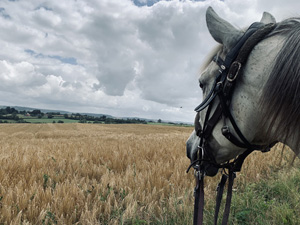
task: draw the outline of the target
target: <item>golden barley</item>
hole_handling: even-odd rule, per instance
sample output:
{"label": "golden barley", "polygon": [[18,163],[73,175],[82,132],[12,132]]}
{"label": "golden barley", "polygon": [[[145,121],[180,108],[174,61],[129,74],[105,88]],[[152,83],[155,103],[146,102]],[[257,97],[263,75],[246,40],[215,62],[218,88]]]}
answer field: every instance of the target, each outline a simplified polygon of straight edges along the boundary
{"label": "golden barley", "polygon": [[[2,124],[0,128],[0,161],[1,165],[0,176],[0,224],[126,224],[135,219],[147,221],[164,221],[166,213],[173,214],[190,215],[193,207],[193,199],[192,195],[194,183],[193,175],[184,173],[190,161],[185,157],[185,142],[193,128],[189,127],[179,127],[140,125],[104,125],[82,124]],[[288,150],[282,156],[280,148],[266,154],[256,153],[247,159],[242,171],[238,177],[236,186],[241,188],[248,182],[254,182],[266,177],[272,168],[278,168],[278,164],[286,164],[292,157]],[[206,191],[208,195],[208,201],[214,198],[216,185],[219,177],[207,179],[206,184]]]}

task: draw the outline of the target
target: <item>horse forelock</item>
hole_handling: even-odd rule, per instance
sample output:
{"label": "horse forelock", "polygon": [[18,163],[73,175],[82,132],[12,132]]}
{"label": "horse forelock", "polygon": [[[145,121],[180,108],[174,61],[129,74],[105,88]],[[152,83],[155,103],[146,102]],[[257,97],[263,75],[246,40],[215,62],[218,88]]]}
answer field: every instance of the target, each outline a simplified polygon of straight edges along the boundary
{"label": "horse forelock", "polygon": [[[271,133],[272,128],[276,127],[276,134],[284,135],[285,140],[297,131],[299,132],[300,124],[300,48],[300,44],[299,40],[300,34],[300,18],[291,18],[277,24],[276,28],[274,30],[269,36],[281,35],[285,37],[285,40],[282,47],[277,56],[262,94],[261,103],[263,110],[263,118],[265,118],[263,124],[267,125],[267,132]],[[300,138],[298,138],[297,144],[298,148],[300,143]]]}
{"label": "horse forelock", "polygon": [[215,56],[219,53],[223,46],[224,45],[218,45],[212,50],[211,50],[207,57],[205,59],[201,66],[200,70],[201,72],[205,70],[211,62],[214,56]]}

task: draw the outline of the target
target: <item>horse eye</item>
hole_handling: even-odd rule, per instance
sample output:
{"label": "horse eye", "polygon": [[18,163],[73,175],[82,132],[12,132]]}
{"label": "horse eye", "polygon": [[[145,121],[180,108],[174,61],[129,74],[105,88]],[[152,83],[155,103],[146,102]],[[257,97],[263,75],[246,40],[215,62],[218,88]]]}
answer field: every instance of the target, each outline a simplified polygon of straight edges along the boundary
{"label": "horse eye", "polygon": [[204,86],[202,82],[199,82],[199,86],[202,90]]}

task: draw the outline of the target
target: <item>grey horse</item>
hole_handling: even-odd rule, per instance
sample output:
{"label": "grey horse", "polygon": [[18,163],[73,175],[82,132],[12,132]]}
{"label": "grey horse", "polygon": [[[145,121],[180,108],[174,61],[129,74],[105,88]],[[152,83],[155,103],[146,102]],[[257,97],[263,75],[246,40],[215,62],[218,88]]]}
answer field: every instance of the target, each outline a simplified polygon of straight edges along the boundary
{"label": "grey horse", "polygon": [[[281,142],[289,146],[299,158],[300,128],[300,43],[299,39],[300,35],[300,18],[292,18],[276,23],[275,19],[270,13],[264,13],[260,22],[266,24],[275,23],[275,29],[254,47],[250,54],[246,64],[243,67],[243,72],[237,79],[230,106],[230,110],[240,130],[251,144],[262,145],[268,145],[274,142]],[[199,84],[203,91],[203,99],[207,96],[209,91],[212,87],[214,79],[218,73],[219,67],[212,59],[214,55],[224,60],[227,54],[241,37],[245,31],[238,29],[217,15],[213,9],[208,7],[206,14],[207,27],[214,40],[220,44],[208,59],[204,69],[201,74],[199,80]],[[224,122],[224,118],[219,120],[213,130],[211,136],[205,141],[208,143],[210,152],[218,164],[222,164],[234,158],[243,153],[246,149],[237,146],[224,137],[221,131]],[[200,139],[193,130],[186,144],[187,155],[191,161],[195,160],[197,156],[198,147]],[[198,124],[203,125],[207,108],[200,112]],[[229,127],[232,131],[233,135],[237,136],[230,122],[226,121]],[[213,104],[212,108],[216,107],[218,103],[217,97],[211,104]]]}

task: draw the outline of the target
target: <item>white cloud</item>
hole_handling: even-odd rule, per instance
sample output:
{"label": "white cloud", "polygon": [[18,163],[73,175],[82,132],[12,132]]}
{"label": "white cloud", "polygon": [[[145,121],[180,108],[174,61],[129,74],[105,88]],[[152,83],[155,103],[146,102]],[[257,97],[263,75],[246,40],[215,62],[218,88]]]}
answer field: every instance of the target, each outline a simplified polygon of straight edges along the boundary
{"label": "white cloud", "polygon": [[296,0],[287,0],[283,6],[281,1],[235,0],[180,1],[108,0],[75,1],[71,0],[61,1],[56,0],[48,1],[35,0],[31,1],[0,1],[0,31],[0,78],[1,96],[0,103],[86,112],[108,113],[117,116],[133,116],[188,121],[193,121],[193,109],[201,100],[201,95],[197,82],[198,71],[203,60],[215,43],[207,31],[205,20],[205,11],[209,4],[223,17],[239,27],[244,27],[255,21],[259,20],[263,11],[271,11],[279,20],[288,16],[298,16],[296,10],[300,5]]}
{"label": "white cloud", "polygon": [[46,80],[44,76],[36,71],[33,65],[27,62],[13,63],[8,62],[4,60],[0,62],[0,85],[2,90],[13,91],[21,89],[25,89],[34,87],[42,85],[46,83]]}

